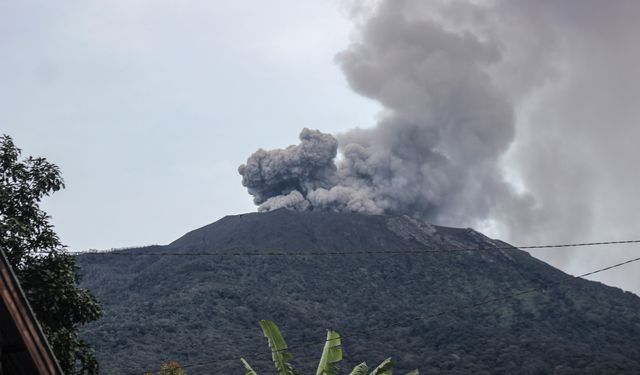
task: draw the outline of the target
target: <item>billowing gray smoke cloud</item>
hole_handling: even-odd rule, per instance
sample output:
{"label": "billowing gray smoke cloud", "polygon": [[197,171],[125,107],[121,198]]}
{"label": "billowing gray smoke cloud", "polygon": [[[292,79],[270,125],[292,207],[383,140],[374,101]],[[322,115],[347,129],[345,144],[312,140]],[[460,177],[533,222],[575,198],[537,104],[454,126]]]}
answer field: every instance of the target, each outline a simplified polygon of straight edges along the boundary
{"label": "billowing gray smoke cloud", "polygon": [[489,217],[503,206],[527,204],[525,200],[516,196],[501,174],[498,161],[514,138],[514,114],[512,106],[505,94],[496,87],[487,71],[489,67],[500,61],[500,51],[495,43],[481,40],[472,34],[450,31],[428,19],[413,19],[408,16],[408,2],[390,1],[383,3],[359,31],[359,36],[348,49],[336,57],[354,91],[382,103],[385,110],[376,126],[369,129],[358,129],[338,136],[342,158],[336,162],[336,137],[305,129],[300,136],[300,144],[283,150],[257,151],[239,169],[244,184],[262,211],[284,207],[301,210],[353,211],[371,213],[403,213],[441,223],[459,225],[472,224]]}
{"label": "billowing gray smoke cloud", "polygon": [[[458,0],[384,0],[371,3],[360,0],[354,18],[357,32],[352,44],[336,58],[353,90],[382,104],[383,109],[375,126],[338,135],[340,158],[324,159],[324,164],[305,167],[311,172],[275,185],[256,174],[246,174],[245,169],[269,171],[271,158],[278,159],[283,151],[258,152],[241,170],[246,184],[265,210],[281,207],[369,212],[403,213],[443,224],[473,226],[516,244],[639,238],[640,149],[637,141],[640,137],[640,48],[637,41],[640,30],[640,1],[563,0],[491,0],[482,2]],[[634,256],[634,248],[603,248],[538,252],[537,256],[572,272],[582,272]],[[622,271],[604,275],[604,279],[640,293],[640,279]],[[324,142],[336,144],[329,135]]]}
{"label": "billowing gray smoke cloud", "polygon": [[335,176],[336,167],[334,161],[337,154],[338,142],[333,136],[304,128],[300,135],[300,145],[292,146],[282,150],[265,151],[261,149],[251,155],[246,164],[239,166],[239,172],[243,177],[242,183],[254,197],[254,203],[260,206],[262,210],[269,210],[281,207],[287,207],[302,210],[311,208],[310,203],[303,198],[309,192],[319,188],[332,187]]}
{"label": "billowing gray smoke cloud", "polygon": [[346,210],[357,212],[380,213],[384,211],[371,198],[370,187],[363,185],[358,188],[344,185],[344,168],[342,164],[339,171],[334,161],[337,155],[338,143],[337,139],[331,135],[315,130],[303,129],[300,135],[300,144],[283,149],[269,151],[259,150],[250,156],[246,164],[239,167],[239,171],[243,178],[242,183],[254,197],[254,201],[262,212],[284,207],[297,210],[325,209],[341,211]]}

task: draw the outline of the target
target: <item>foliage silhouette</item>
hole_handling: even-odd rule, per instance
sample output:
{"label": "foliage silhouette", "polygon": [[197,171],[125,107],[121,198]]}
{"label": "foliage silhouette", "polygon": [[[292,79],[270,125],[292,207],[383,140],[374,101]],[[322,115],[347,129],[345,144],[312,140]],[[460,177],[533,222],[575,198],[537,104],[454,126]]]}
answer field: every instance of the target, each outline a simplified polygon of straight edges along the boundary
{"label": "foliage silhouette", "polygon": [[78,336],[78,326],[94,320],[101,316],[101,309],[95,297],[86,289],[78,288],[79,278],[75,257],[68,254],[49,221],[49,217],[39,206],[41,199],[63,188],[64,184],[58,167],[43,158],[28,157],[20,161],[21,150],[16,147],[11,137],[4,135],[0,138],[0,246],[6,253],[7,257],[18,277],[27,297],[64,372],[68,374],[97,374],[99,369],[98,363],[89,344]]}

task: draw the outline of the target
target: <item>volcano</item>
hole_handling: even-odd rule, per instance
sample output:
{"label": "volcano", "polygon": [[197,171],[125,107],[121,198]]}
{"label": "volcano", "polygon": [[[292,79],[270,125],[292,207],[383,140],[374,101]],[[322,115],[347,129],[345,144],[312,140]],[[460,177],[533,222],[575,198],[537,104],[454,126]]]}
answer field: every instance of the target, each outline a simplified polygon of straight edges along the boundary
{"label": "volcano", "polygon": [[[117,254],[89,254],[77,256],[85,287],[92,290],[104,306],[104,318],[82,327],[82,336],[92,344],[105,374],[140,373],[158,368],[162,360],[173,359],[186,366],[187,374],[243,374],[239,357],[245,357],[259,373],[274,373],[269,350],[258,324],[259,319],[272,319],[279,325],[294,357],[293,361],[305,374],[314,372],[328,328],[340,331],[345,354],[344,369],[363,361],[373,365],[392,356],[399,374],[418,367],[421,374],[477,374],[510,373],[531,374],[640,373],[640,298],[634,294],[596,282],[571,277],[523,251],[469,229],[440,227],[408,217],[307,211],[297,212],[281,209],[276,211],[229,216],[189,233],[167,245],[118,250]],[[508,295],[531,289],[536,291],[504,299]],[[495,303],[478,303],[495,299]]]}

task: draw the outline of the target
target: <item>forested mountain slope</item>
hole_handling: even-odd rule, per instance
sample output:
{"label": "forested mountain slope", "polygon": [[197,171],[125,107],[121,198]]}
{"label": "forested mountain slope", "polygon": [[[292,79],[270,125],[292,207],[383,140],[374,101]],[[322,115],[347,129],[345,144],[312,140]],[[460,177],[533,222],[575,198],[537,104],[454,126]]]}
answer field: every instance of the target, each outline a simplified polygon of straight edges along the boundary
{"label": "forested mountain slope", "polygon": [[[90,288],[104,304],[104,318],[83,328],[84,336],[95,346],[104,374],[140,373],[157,367],[162,360],[174,359],[183,364],[207,362],[223,357],[246,357],[262,375],[274,373],[266,342],[257,323],[259,319],[272,319],[278,323],[300,368],[306,373],[314,373],[328,327],[337,330],[344,336],[345,368],[365,360],[372,365],[392,355],[399,373],[418,367],[422,373],[465,374],[515,373],[528,374],[640,373],[640,298],[631,293],[586,280],[573,279],[537,292],[500,302],[452,312],[430,319],[417,318],[527,289],[542,287],[566,278],[566,274],[516,249],[494,249],[506,245],[472,230],[439,227],[404,217],[278,210],[271,212],[230,216],[189,233],[169,245],[123,250],[132,253],[270,253],[315,253],[452,249],[481,247],[486,250],[471,252],[452,251],[415,254],[354,254],[348,255],[234,256],[79,255],[84,287]],[[188,368],[187,374],[244,374],[239,359]]]}

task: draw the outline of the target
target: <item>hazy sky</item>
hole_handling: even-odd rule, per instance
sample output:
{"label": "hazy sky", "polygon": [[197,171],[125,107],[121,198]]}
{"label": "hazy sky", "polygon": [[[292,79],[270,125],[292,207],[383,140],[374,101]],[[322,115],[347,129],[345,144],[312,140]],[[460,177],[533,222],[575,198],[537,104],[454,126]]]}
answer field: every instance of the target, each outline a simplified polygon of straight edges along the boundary
{"label": "hazy sky", "polygon": [[339,2],[287,0],[283,1],[126,1],[98,2],[74,1],[0,1],[0,106],[0,130],[11,135],[26,154],[44,156],[61,167],[68,188],[47,200],[45,205],[63,241],[75,250],[169,242],[191,230],[227,215],[256,210],[242,185],[236,168],[258,147],[273,148],[296,142],[298,131],[304,126],[333,131],[371,124],[377,105],[352,93],[334,61],[334,54],[346,45],[351,25]]}
{"label": "hazy sky", "polygon": [[[68,187],[44,202],[62,239],[73,250],[98,249],[169,242],[188,231],[228,215],[256,210],[241,183],[237,169],[255,149],[283,147],[295,143],[303,126],[333,133],[374,126],[380,119],[381,102],[391,111],[403,106],[402,91],[383,94],[369,90],[368,82],[385,86],[386,71],[419,74],[421,68],[399,59],[381,63],[376,75],[364,76],[355,64],[348,67],[346,77],[334,57],[349,48],[355,24],[365,23],[370,1],[354,14],[345,2],[313,0],[166,1],[0,1],[0,132],[10,134],[27,155],[41,155],[60,166]],[[394,38],[414,38],[412,20],[428,20],[448,41],[456,31],[474,36],[480,55],[462,54],[487,66],[477,67],[473,61],[463,67],[468,74],[467,91],[476,89],[478,79],[513,109],[513,123],[503,124],[512,134],[500,142],[502,150],[493,155],[517,192],[531,197],[532,212],[520,210],[518,218],[497,214],[479,229],[517,244],[640,238],[639,202],[640,174],[637,140],[640,135],[640,48],[635,39],[640,35],[640,1],[412,1],[398,0],[387,8],[409,16],[387,19],[383,25]],[[587,250],[537,252],[540,257],[567,271],[578,274],[640,253],[636,246]],[[600,276],[605,282],[640,292],[639,266],[632,265],[621,271]],[[373,45],[388,50],[375,27],[367,29]],[[447,76],[423,77],[427,86],[456,76],[455,65]],[[430,86],[419,87],[416,92],[429,94]]]}

